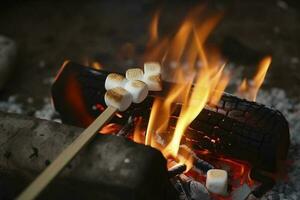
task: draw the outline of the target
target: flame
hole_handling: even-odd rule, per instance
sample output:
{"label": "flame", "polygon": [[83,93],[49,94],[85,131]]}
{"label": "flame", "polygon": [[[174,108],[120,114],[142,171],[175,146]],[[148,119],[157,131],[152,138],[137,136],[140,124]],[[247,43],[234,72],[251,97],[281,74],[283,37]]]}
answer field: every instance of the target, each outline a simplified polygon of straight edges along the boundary
{"label": "flame", "polygon": [[84,58],[83,61],[83,65],[86,66],[90,67],[94,69],[99,70],[103,69],[103,66],[100,62],[96,61],[91,61],[90,59],[86,58]]}
{"label": "flame", "polygon": [[92,61],[91,67],[97,70],[101,70],[103,67],[101,63],[99,62],[94,61],[93,63]]}
{"label": "flame", "polygon": [[155,44],[157,42],[158,38],[158,26],[160,15],[160,10],[157,10],[154,14],[154,15],[150,24],[149,31],[149,37],[150,35],[149,41],[147,46],[151,46]]}
{"label": "flame", "polygon": [[144,144],[145,139],[144,132],[144,131],[141,126],[142,121],[142,117],[138,117],[136,120],[135,128],[134,130],[133,137],[133,141],[137,143]]}
{"label": "flame", "polygon": [[[160,150],[167,159],[171,158],[175,159],[177,163],[183,163],[187,165],[187,172],[193,165],[193,156],[192,151],[188,151],[181,146],[181,139],[190,124],[199,114],[208,102],[217,103],[221,97],[229,81],[229,74],[224,72],[225,64],[221,62],[221,57],[217,51],[208,51],[205,46],[206,40],[221,18],[222,14],[210,16],[205,20],[199,22],[198,18],[202,12],[203,7],[197,7],[186,17],[173,37],[168,37],[160,39],[158,35],[158,26],[159,16],[158,12],[155,14],[150,27],[150,40],[146,54],[145,60],[160,61],[167,64],[163,68],[167,75],[167,78],[177,82],[168,92],[165,99],[155,98],[150,115],[144,143]],[[175,105],[180,101],[182,104],[174,132],[168,131],[169,121],[170,117],[174,111]],[[140,131],[136,129],[134,137],[137,137]],[[200,61],[202,64],[200,68],[197,65]],[[140,138],[135,140],[141,142]]]}
{"label": "flame", "polygon": [[266,56],[268,57],[264,57],[260,62],[258,66],[258,69],[255,75],[252,80],[250,80],[244,79],[238,89],[238,93],[240,97],[241,96],[251,101],[255,101],[259,90],[262,85],[266,75],[268,69],[270,65],[272,60],[271,56]]}

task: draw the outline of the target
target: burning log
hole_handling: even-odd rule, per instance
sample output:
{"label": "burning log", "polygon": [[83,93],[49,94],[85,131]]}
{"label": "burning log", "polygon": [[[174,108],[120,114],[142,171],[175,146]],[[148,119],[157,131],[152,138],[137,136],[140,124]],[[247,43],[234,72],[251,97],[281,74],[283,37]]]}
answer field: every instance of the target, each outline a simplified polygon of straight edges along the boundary
{"label": "burning log", "polygon": [[[152,148],[132,142],[126,138],[109,135],[98,135],[93,142],[80,152],[78,156],[73,160],[54,183],[49,186],[41,196],[42,199],[69,199],[72,197],[84,196],[81,193],[85,193],[89,199],[119,199],[129,197],[132,199],[175,199],[173,188],[168,179],[168,173],[166,167],[166,161],[160,152]],[[79,135],[82,129],[43,120],[12,114],[0,113],[0,139],[1,143],[0,154],[0,175],[1,173],[0,186],[6,186],[1,188],[0,195],[2,195],[2,190],[6,192],[6,196],[0,199],[11,199],[41,171],[70,143]],[[16,181],[11,180],[22,180],[20,185],[16,185]],[[68,188],[71,190],[59,190],[58,187]],[[13,179],[14,174],[19,174]]]}
{"label": "burning log", "polygon": [[[278,168],[279,164],[286,159],[289,143],[289,133],[288,124],[286,120],[280,112],[267,107],[263,105],[238,98],[224,93],[218,105],[207,105],[190,125],[184,137],[185,142],[192,143],[194,149],[203,150],[207,150],[213,154],[230,157],[250,163],[252,167],[271,172],[275,172]],[[96,70],[69,62],[60,71],[52,88],[52,94],[55,108],[60,114],[64,122],[74,125],[84,127],[88,126],[99,113],[103,111],[103,96],[106,90],[103,86],[108,72]],[[134,112],[147,119],[149,114],[153,100],[153,96],[162,95],[152,91],[145,101],[140,104],[134,104],[125,112],[121,113],[121,117],[115,116],[111,122],[121,124]],[[175,123],[179,112],[176,112],[169,123]],[[164,82],[163,84],[164,90],[172,85],[172,83]],[[177,105],[178,111],[181,105]]]}

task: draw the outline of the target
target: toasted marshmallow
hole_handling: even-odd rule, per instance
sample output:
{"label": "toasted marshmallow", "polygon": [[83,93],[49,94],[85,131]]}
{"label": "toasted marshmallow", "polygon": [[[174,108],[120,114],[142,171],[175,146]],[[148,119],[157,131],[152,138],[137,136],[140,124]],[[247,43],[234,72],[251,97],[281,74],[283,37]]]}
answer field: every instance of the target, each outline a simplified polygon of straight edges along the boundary
{"label": "toasted marshmallow", "polygon": [[143,70],[142,70],[139,68],[131,68],[133,69],[128,69],[126,72],[126,78],[129,80],[142,80],[143,78],[143,74],[144,76]]}
{"label": "toasted marshmallow", "polygon": [[206,183],[206,188],[207,188],[209,192],[221,195],[227,195],[228,174],[227,173],[225,170],[217,169],[210,169],[212,170],[208,170],[207,174]]}
{"label": "toasted marshmallow", "polygon": [[157,62],[148,62],[144,64],[144,74],[147,76],[149,76],[161,74],[161,65]]}
{"label": "toasted marshmallow", "polygon": [[116,108],[120,111],[124,111],[131,105],[132,101],[132,95],[126,90],[121,87],[117,87],[112,89],[111,89],[106,92],[104,97],[106,105],[108,106],[112,106]]}
{"label": "toasted marshmallow", "polygon": [[107,77],[105,81],[105,89],[108,90],[119,87],[124,87],[125,83],[126,85],[127,79],[125,77],[119,74],[115,73],[110,73]]}
{"label": "toasted marshmallow", "polygon": [[144,82],[137,80],[132,80],[134,81],[129,81],[126,83],[124,88],[132,95],[132,101],[135,103],[139,103],[141,102],[147,97],[148,93],[148,86]]}
{"label": "toasted marshmallow", "polygon": [[146,76],[144,74],[143,81],[144,82],[147,84],[149,91],[161,91],[162,89],[162,83],[160,74],[156,75],[154,75]]}

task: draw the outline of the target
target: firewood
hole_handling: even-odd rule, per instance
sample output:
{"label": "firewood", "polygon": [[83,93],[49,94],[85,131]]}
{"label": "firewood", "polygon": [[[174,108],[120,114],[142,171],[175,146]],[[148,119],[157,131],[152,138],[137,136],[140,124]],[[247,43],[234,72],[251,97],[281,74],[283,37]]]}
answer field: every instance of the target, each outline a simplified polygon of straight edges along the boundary
{"label": "firewood", "polygon": [[[193,146],[194,149],[208,150],[212,154],[223,155],[250,163],[253,167],[271,172],[277,171],[279,163],[285,160],[287,155],[289,144],[289,129],[287,121],[280,112],[255,102],[252,102],[224,93],[218,105],[207,105],[191,124],[189,130],[185,135],[185,139],[194,141]],[[96,70],[70,62],[61,71],[52,88],[52,92],[55,108],[60,114],[64,123],[85,127],[89,124],[78,114],[77,107],[69,101],[67,97],[70,80],[76,81],[78,86],[78,96],[84,105],[84,109],[91,118],[95,118],[100,112],[93,109],[94,105],[105,104],[102,100],[105,92],[103,85],[108,72]],[[165,92],[150,92],[145,101],[140,104],[133,105],[125,112],[121,113],[123,118],[113,117],[112,122],[123,124],[125,119],[134,111],[138,113],[146,120],[149,115],[154,97],[160,96],[162,99]],[[163,82],[164,91],[168,88],[172,87],[173,83]],[[174,124],[179,112],[175,112],[170,122]],[[179,111],[180,105],[176,105]]]}

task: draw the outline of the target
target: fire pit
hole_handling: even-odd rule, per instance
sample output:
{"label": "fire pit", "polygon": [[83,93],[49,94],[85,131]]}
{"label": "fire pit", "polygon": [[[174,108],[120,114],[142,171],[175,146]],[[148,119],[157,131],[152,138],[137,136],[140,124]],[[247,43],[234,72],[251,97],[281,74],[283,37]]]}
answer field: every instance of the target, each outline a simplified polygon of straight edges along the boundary
{"label": "fire pit", "polygon": [[[198,7],[190,12],[175,34],[165,38],[158,36],[159,11],[156,13],[151,23],[150,39],[142,62],[162,63],[163,73],[163,92],[151,92],[144,102],[134,105],[124,112],[117,112],[109,123],[99,131],[99,135],[88,150],[81,153],[81,159],[86,154],[91,154],[84,160],[86,168],[77,167],[82,161],[74,161],[68,166],[72,171],[74,166],[73,176],[65,175],[73,180],[74,188],[84,182],[88,185],[86,191],[99,195],[106,199],[117,199],[121,197],[128,199],[230,199],[260,198],[273,187],[278,180],[282,180],[282,170],[285,166],[290,143],[289,126],[283,114],[277,110],[255,102],[258,91],[262,84],[271,61],[271,57],[262,55],[258,64],[257,72],[252,78],[244,79],[234,94],[223,93],[234,75],[221,53],[213,46],[206,45],[207,38],[221,18],[223,14],[203,14],[203,7]],[[105,109],[104,96],[105,92],[104,83],[111,70],[96,62],[93,66],[86,66],[67,61],[63,64],[52,86],[52,101],[64,124],[68,124],[83,128],[88,127]],[[42,143],[38,142],[38,148],[33,144],[29,151],[27,145],[17,145],[30,152],[29,159],[41,159],[45,166],[51,164],[57,154],[74,139],[68,137],[61,145],[49,159],[45,159],[45,152],[51,145],[43,148]],[[3,152],[5,158],[2,162],[16,162],[11,149],[6,145]],[[98,156],[102,163],[89,163]],[[96,185],[103,188],[96,193],[93,189]],[[9,132],[5,121],[3,130]],[[43,132],[37,131],[40,137],[44,137]],[[42,171],[40,166],[32,171]],[[19,162],[23,166],[22,155]],[[94,174],[99,175],[92,181]],[[38,135],[30,135],[34,139]],[[56,185],[62,184],[56,181]]]}
{"label": "fire pit", "polygon": [[[152,37],[149,43],[145,59],[153,61],[158,59],[170,64],[163,68],[165,74],[163,79],[171,82],[163,82],[164,92],[154,92],[141,104],[133,105],[125,113],[117,113],[110,123],[99,132],[103,134],[114,134],[130,138],[136,142],[148,145],[160,150],[166,158],[174,157],[175,161],[184,165],[175,167],[179,174],[184,172],[196,182],[203,182],[207,171],[216,168],[226,169],[232,179],[231,186],[231,195],[235,195],[244,184],[254,188],[252,192],[256,197],[260,197],[275,184],[275,177],[286,160],[289,144],[289,134],[288,123],[280,112],[269,108],[263,105],[227,94],[222,94],[229,80],[229,73],[224,71],[224,65],[220,69],[209,72],[209,68],[220,65],[220,56],[206,54],[203,44],[209,33],[221,18],[219,14],[200,22],[194,20],[202,8],[195,8],[187,17],[171,41],[158,38],[157,33],[158,14],[156,14],[151,24]],[[87,127],[104,109],[104,96],[105,90],[103,86],[106,78],[109,73],[92,67],[85,67],[67,61],[61,69],[52,88],[54,106],[61,115],[64,122],[78,126]],[[265,57],[261,62],[257,73],[251,81],[244,80],[238,90],[239,94],[250,100],[255,100],[258,90],[262,83],[271,61],[271,57]],[[199,77],[194,86],[191,85],[189,80],[195,73],[200,73]],[[197,107],[189,107],[184,104],[192,104],[183,99],[180,95],[201,106]],[[187,200],[194,194],[178,189],[185,194]],[[211,81],[201,75],[214,76]],[[169,159],[169,168],[175,165]],[[175,99],[184,103],[176,103]],[[199,66],[197,59],[202,61]],[[175,181],[175,185],[181,182]],[[182,179],[178,174],[177,178]]]}

